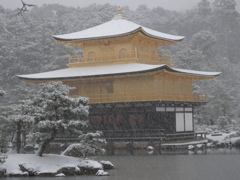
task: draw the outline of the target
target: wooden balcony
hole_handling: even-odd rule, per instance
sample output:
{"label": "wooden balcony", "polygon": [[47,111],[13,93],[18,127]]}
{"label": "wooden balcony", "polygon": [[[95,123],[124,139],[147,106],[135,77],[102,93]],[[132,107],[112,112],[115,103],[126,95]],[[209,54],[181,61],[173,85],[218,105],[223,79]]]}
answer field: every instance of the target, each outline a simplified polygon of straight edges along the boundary
{"label": "wooden balcony", "polygon": [[141,53],[136,53],[134,52],[130,54],[126,54],[124,57],[114,56],[116,55],[100,56],[96,56],[89,58],[90,57],[85,57],[82,55],[69,55],[69,62],[68,66],[70,67],[83,66],[96,66],[101,65],[116,64],[133,63],[137,63],[156,64],[166,64],[171,67],[173,65],[172,62],[172,57],[169,55],[161,55],[161,54],[154,56],[149,55],[151,54]]}
{"label": "wooden balcony", "polygon": [[107,94],[100,94],[84,95],[87,96],[90,98],[90,104],[108,103],[112,103],[131,102],[137,102],[156,101],[167,101],[186,102],[192,102],[203,103],[207,102],[207,98],[206,94],[199,93],[195,93],[188,95],[178,95],[174,94],[170,95],[164,94],[158,94],[150,93],[142,92],[144,93],[140,93],[128,94],[123,93],[115,94],[117,93]]}

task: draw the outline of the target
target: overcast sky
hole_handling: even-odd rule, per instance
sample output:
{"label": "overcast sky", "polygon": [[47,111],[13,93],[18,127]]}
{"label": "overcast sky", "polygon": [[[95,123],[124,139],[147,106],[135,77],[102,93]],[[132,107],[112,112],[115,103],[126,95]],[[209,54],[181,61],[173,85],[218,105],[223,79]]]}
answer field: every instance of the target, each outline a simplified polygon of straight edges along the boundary
{"label": "overcast sky", "polygon": [[[197,6],[198,2],[202,1],[200,0],[22,0],[25,2],[30,4],[34,4],[40,6],[43,4],[60,4],[68,6],[78,7],[84,7],[89,5],[93,3],[102,4],[109,3],[113,5],[124,6],[126,5],[130,7],[130,9],[136,10],[135,9],[141,4],[145,4],[150,8],[156,7],[158,6],[171,10],[183,11],[187,9],[190,9]],[[3,7],[12,9],[21,8],[22,4],[21,5],[21,0],[0,0],[0,5],[4,6]],[[240,0],[235,0],[238,4],[238,10],[240,10]],[[211,2],[214,0],[208,0]]]}

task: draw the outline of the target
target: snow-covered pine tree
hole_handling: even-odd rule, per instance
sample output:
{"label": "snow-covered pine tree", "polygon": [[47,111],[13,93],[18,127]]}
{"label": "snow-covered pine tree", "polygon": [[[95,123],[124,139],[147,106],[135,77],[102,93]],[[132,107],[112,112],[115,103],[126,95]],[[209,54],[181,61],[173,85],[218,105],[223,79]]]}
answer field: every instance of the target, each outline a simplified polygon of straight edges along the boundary
{"label": "snow-covered pine tree", "polygon": [[31,105],[31,101],[29,100],[24,100],[20,102],[22,103],[11,107],[12,113],[9,118],[11,121],[12,130],[15,138],[16,143],[16,147],[17,153],[20,153],[23,144],[24,146],[25,144],[26,138],[25,140],[26,135],[32,127],[34,123],[34,119],[31,115],[31,112],[33,108]]}
{"label": "snow-covered pine tree", "polygon": [[106,150],[99,145],[101,144],[105,144],[107,143],[105,139],[101,139],[102,133],[103,135],[102,131],[97,131],[95,132],[90,132],[79,136],[80,142],[81,143],[71,144],[62,154],[64,155],[77,157],[81,156],[84,158],[85,158],[90,155],[103,154],[105,151]]}
{"label": "snow-covered pine tree", "polygon": [[29,134],[28,138],[41,141],[40,147],[36,155],[42,156],[43,153],[48,144],[55,138],[57,134],[81,134],[83,129],[87,127],[88,123],[87,117],[89,112],[88,102],[88,98],[84,97],[72,98],[68,96],[69,92],[73,88],[65,85],[61,82],[52,82],[48,83],[40,84],[40,89],[32,100],[33,111],[32,113],[35,118],[35,124],[33,132]]}

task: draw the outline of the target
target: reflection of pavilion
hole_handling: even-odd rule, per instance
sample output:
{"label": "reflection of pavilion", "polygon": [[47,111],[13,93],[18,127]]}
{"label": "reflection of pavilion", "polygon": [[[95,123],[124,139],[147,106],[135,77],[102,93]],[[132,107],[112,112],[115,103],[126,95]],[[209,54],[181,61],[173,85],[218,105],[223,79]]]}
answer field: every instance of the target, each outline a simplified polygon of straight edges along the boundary
{"label": "reflection of pavilion", "polygon": [[110,21],[92,28],[70,34],[56,35],[53,37],[61,44],[82,48],[84,54],[76,56],[69,55],[69,59],[68,68],[54,71],[35,74],[23,75],[17,76],[24,81],[37,83],[55,80],[59,80],[70,86],[77,87],[69,95],[73,97],[82,96],[86,96],[90,98],[90,113],[89,118],[93,129],[102,130],[107,130],[114,136],[119,133],[123,136],[137,136],[144,136],[148,137],[160,132],[161,129],[170,134],[184,132],[194,132],[193,117],[193,109],[195,105],[206,103],[206,94],[192,92],[192,82],[214,78],[221,73],[215,72],[209,72],[197,71],[173,68],[170,55],[162,55],[158,54],[158,47],[169,45],[178,44],[184,37],[161,33],[123,19],[121,15],[117,15]]}

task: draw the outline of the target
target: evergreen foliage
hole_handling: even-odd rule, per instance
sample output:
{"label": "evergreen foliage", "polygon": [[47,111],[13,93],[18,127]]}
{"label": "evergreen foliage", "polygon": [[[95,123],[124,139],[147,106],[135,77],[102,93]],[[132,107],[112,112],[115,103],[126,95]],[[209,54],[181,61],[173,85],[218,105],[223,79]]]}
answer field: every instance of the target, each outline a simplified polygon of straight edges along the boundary
{"label": "evergreen foliage", "polygon": [[61,82],[52,82],[48,83],[41,84],[39,90],[29,104],[32,106],[31,115],[34,116],[34,128],[32,132],[28,136],[29,139],[33,139],[41,142],[41,144],[37,154],[41,157],[43,153],[48,144],[55,138],[57,134],[81,134],[83,129],[87,127],[88,123],[87,117],[88,115],[88,98],[81,97],[75,98],[68,97],[69,92],[72,88],[65,85]]}
{"label": "evergreen foliage", "polygon": [[19,104],[15,106],[11,106],[12,113],[9,117],[11,128],[11,130],[14,136],[15,137],[14,142],[16,142],[16,149],[17,153],[20,153],[23,147],[22,146],[26,145],[26,136],[28,133],[33,127],[34,122],[34,118],[30,115],[30,113],[33,108],[31,105],[29,100],[24,100]]}
{"label": "evergreen foliage", "polygon": [[101,131],[96,131],[98,132],[90,132],[79,136],[80,142],[80,143],[75,144],[71,144],[62,154],[64,155],[78,157],[80,156],[84,158],[87,158],[87,156],[92,155],[103,154],[105,151],[106,150],[99,146],[101,144],[105,144],[107,143],[105,139],[101,139],[102,133]]}

